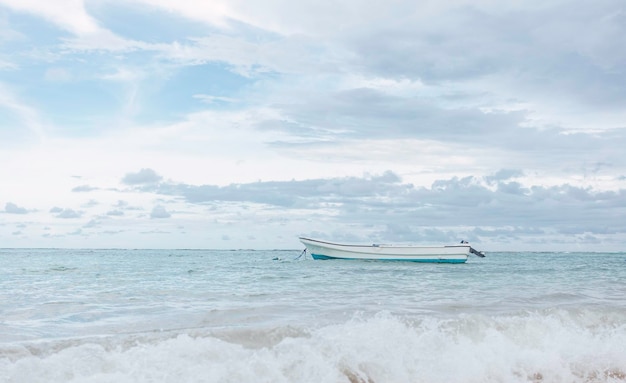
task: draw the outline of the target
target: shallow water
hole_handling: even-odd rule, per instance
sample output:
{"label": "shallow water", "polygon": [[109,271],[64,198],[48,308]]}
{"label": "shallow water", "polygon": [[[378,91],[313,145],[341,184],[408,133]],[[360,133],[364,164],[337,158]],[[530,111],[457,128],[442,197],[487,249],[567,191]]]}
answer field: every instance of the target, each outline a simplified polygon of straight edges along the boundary
{"label": "shallow water", "polygon": [[362,261],[315,261],[298,257],[300,251],[130,250],[95,250],[3,249],[0,257],[0,382],[484,382],[626,382],[626,254],[572,253],[491,253],[485,258],[472,257],[465,265]]}

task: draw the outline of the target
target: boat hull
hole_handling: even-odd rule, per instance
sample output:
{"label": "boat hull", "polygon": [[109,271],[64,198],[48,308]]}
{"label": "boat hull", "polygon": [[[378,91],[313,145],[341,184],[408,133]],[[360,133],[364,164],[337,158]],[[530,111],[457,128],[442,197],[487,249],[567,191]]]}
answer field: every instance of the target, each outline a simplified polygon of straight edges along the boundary
{"label": "boat hull", "polygon": [[322,241],[301,237],[300,240],[306,247],[307,251],[314,259],[323,260],[334,259],[357,260],[374,260],[397,261],[405,261],[431,263],[465,263],[470,253],[470,244],[463,244],[451,246],[399,246],[377,245],[352,245],[340,244]]}

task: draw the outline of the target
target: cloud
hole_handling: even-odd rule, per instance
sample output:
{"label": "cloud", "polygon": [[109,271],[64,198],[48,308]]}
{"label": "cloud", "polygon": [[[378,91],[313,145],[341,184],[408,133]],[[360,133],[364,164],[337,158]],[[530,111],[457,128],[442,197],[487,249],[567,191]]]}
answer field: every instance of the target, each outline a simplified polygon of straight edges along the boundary
{"label": "cloud", "polygon": [[[44,125],[41,121],[38,111],[20,98],[13,89],[1,82],[0,83],[0,112],[4,109],[11,113],[19,123],[14,126],[10,123],[6,125],[0,133],[0,137],[4,137],[6,133],[10,133],[14,141],[17,138],[26,139],[33,138],[38,141],[42,141],[46,137]],[[8,142],[8,139],[2,141]]]}
{"label": "cloud", "polygon": [[88,14],[84,7],[83,1],[65,0],[59,0],[53,4],[48,2],[35,0],[2,0],[1,3],[5,6],[18,11],[28,12],[42,17],[51,22],[56,24],[65,29],[77,34],[93,33],[99,29],[98,23]]}
{"label": "cloud", "polygon": [[216,96],[201,94],[195,94],[192,98],[198,99],[208,104],[218,103],[222,102],[223,103],[232,103],[237,101],[236,99],[228,97],[224,97]]}
{"label": "cloud", "polygon": [[101,232],[101,233],[107,235],[115,235],[120,234],[125,232],[125,230],[106,230]]}
{"label": "cloud", "polygon": [[402,190],[410,187],[410,185],[401,185],[399,177],[392,172],[387,172],[381,175],[370,176],[362,178],[354,177],[348,177],[336,179],[324,179],[300,181],[286,181],[260,182],[245,184],[235,184],[226,186],[204,185],[199,186],[180,184],[160,184],[144,190],[166,195],[183,196],[189,203],[203,203],[215,201],[242,201],[266,204],[285,207],[304,207],[309,206],[311,200],[315,201],[315,197],[326,196],[326,198],[352,198],[357,199],[362,197],[381,194],[385,195],[396,188]]}
{"label": "cloud", "polygon": [[[557,126],[526,126],[532,121],[532,110],[512,110],[484,111],[477,107],[465,106],[442,106],[440,100],[425,99],[393,95],[377,89],[357,88],[329,92],[313,91],[306,95],[297,98],[289,94],[290,100],[279,100],[274,106],[281,118],[260,120],[257,125],[258,129],[282,132],[303,144],[316,145],[336,145],[358,140],[407,139],[434,140],[446,145],[464,145],[485,150],[502,150],[520,152],[534,151],[539,156],[577,159],[576,151],[595,151],[606,148],[609,140],[626,143],[626,132],[620,128],[601,132],[568,134],[565,128]],[[543,157],[535,157],[543,162]]]}
{"label": "cloud", "polygon": [[72,192],[88,192],[96,190],[98,190],[98,188],[87,185],[79,185],[81,186],[74,187],[72,190]]}
{"label": "cloud", "polygon": [[80,206],[86,208],[93,207],[99,205],[99,202],[93,199],[91,199],[85,203],[84,203]]}
{"label": "cloud", "polygon": [[[318,224],[329,227],[342,226],[359,227],[375,238],[386,240],[421,241],[443,239],[454,242],[459,238],[501,241],[505,239],[520,238],[544,234],[559,235],[585,234],[604,235],[626,234],[626,225],[621,218],[626,212],[626,190],[610,191],[597,191],[587,187],[580,187],[564,184],[555,186],[525,185],[510,179],[524,174],[520,171],[502,168],[492,176],[480,177],[455,177],[437,180],[429,187],[418,187],[405,182],[393,172],[367,176],[276,182],[261,182],[223,186],[163,183],[142,191],[181,198],[192,204],[211,205],[227,202],[265,206],[258,214],[266,214],[273,209],[310,212],[323,217]],[[163,207],[155,207],[151,216],[170,216]],[[347,234],[326,231],[326,236],[341,237]]]}
{"label": "cloud", "polygon": [[56,214],[55,215],[55,217],[58,218],[68,219],[79,218],[82,216],[83,212],[67,208],[54,207],[50,209],[50,213]]}
{"label": "cloud", "polygon": [[520,177],[524,175],[524,171],[517,169],[500,169],[494,174],[490,176],[486,176],[485,179],[488,183],[491,183],[499,181],[505,181],[516,177]]}
{"label": "cloud", "polygon": [[28,213],[27,209],[26,209],[15,204],[11,202],[7,202],[5,205],[5,212],[11,214],[26,214]]}
{"label": "cloud", "polygon": [[99,227],[103,224],[102,223],[101,219],[97,218],[94,218],[92,219],[84,225],[83,224],[83,228],[94,228]]}
{"label": "cloud", "polygon": [[61,82],[66,82],[70,80],[71,80],[71,75],[66,69],[62,68],[51,68],[46,71],[46,72],[44,77],[46,81]]}
{"label": "cloud", "polygon": [[158,230],[154,229],[156,230],[144,231],[140,232],[139,234],[149,235],[150,234],[158,234],[156,235],[165,234],[171,234],[171,232],[162,230]]}
{"label": "cloud", "polygon": [[189,19],[213,24],[220,27],[227,27],[229,19],[234,19],[235,15],[231,9],[229,2],[220,0],[202,3],[198,3],[192,0],[184,0],[173,2],[166,0],[134,0],[135,3],[142,4],[142,10],[144,6],[151,7],[157,7],[167,12],[177,13]]}
{"label": "cloud", "polygon": [[155,184],[161,181],[162,177],[153,170],[149,168],[142,168],[139,172],[133,173],[129,173],[124,176],[121,182],[127,185],[134,185]]}
{"label": "cloud", "polygon": [[169,218],[172,216],[171,215],[164,207],[160,205],[155,205],[157,206],[154,206],[150,214],[150,218],[153,219]]}

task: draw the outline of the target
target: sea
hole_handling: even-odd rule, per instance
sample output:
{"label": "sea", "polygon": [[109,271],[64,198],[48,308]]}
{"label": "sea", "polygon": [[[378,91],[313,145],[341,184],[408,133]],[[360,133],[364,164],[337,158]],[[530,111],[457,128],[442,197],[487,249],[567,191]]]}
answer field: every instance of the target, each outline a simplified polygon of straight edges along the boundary
{"label": "sea", "polygon": [[409,262],[314,260],[299,250],[229,250],[0,249],[0,382],[32,383],[41,382],[342,382],[346,383],[419,382],[626,382],[626,253],[576,253],[488,252],[486,258],[470,257],[466,264],[425,264]]}

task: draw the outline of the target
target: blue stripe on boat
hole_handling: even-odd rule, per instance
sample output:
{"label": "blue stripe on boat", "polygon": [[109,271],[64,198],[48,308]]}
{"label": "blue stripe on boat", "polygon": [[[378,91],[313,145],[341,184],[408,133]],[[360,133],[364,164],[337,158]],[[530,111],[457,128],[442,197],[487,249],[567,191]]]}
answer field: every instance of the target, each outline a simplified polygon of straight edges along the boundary
{"label": "blue stripe on boat", "polygon": [[464,259],[406,259],[402,258],[392,259],[383,259],[349,258],[340,258],[332,257],[324,255],[316,254],[311,254],[312,258],[316,260],[329,260],[333,259],[348,260],[365,260],[388,261],[402,261],[409,262],[432,263],[464,263],[467,261]]}

